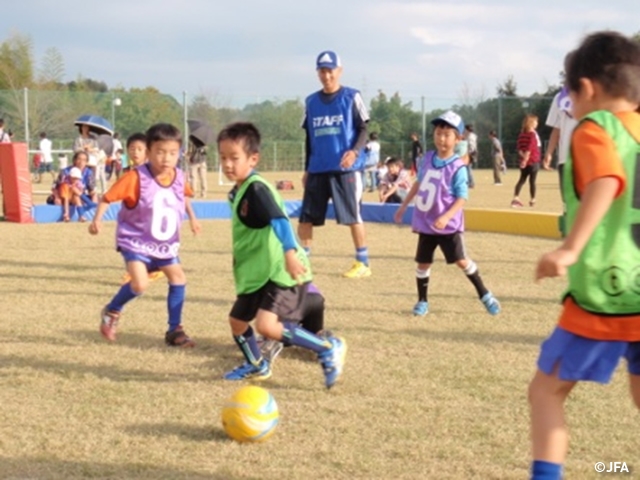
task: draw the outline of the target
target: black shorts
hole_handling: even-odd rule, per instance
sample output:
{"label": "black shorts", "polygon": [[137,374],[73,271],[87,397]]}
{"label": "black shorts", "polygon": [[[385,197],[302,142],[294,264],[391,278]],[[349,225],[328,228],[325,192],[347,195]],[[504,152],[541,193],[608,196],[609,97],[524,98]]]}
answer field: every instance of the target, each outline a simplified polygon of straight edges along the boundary
{"label": "black shorts", "polygon": [[325,221],[328,203],[332,198],[337,224],[348,225],[362,223],[360,211],[360,205],[363,191],[362,172],[356,171],[349,172],[309,173],[307,176],[299,221],[303,223],[310,223],[315,226],[323,226]]}
{"label": "black shorts", "polygon": [[280,318],[298,322],[302,320],[305,301],[307,294],[308,284],[298,285],[291,287],[282,287],[270,281],[254,293],[238,295],[229,315],[233,318],[242,321],[249,322],[254,320],[259,309],[275,313]]}
{"label": "black shorts", "polygon": [[418,243],[415,260],[418,263],[427,263],[432,264],[434,260],[434,252],[438,246],[444,255],[447,263],[451,264],[466,258],[466,255],[462,233],[458,232],[457,233],[446,235],[439,235],[419,234],[419,238]]}

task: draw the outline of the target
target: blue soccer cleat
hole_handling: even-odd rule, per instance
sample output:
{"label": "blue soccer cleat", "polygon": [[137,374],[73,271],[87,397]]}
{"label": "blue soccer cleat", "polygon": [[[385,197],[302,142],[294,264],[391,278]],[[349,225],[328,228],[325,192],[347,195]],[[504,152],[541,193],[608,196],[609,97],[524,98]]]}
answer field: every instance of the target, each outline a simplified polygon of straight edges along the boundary
{"label": "blue soccer cleat", "polygon": [[427,301],[418,301],[413,308],[413,312],[414,316],[425,316],[428,312],[429,310]]}
{"label": "blue soccer cleat", "polygon": [[235,381],[248,379],[261,380],[265,380],[271,377],[271,371],[269,363],[263,358],[257,366],[247,362],[224,374],[223,379],[228,380]]}
{"label": "blue soccer cleat", "polygon": [[499,302],[491,292],[487,292],[481,299],[481,300],[489,314],[493,315],[497,315],[501,310],[501,306]]}
{"label": "blue soccer cleat", "polygon": [[332,348],[318,355],[318,359],[322,366],[325,377],[325,386],[329,389],[335,384],[342,373],[346,355],[347,347],[345,340],[338,337],[330,337],[328,341],[332,344]]}

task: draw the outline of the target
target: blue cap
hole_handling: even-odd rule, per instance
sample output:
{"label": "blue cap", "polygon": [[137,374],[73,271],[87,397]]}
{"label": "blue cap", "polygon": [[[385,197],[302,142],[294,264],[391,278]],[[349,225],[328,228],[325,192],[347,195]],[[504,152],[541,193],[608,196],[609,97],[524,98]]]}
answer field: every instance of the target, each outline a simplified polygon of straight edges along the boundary
{"label": "blue cap", "polygon": [[445,123],[458,131],[458,133],[462,135],[464,132],[465,127],[464,122],[460,116],[456,113],[452,111],[447,111],[438,117],[432,120],[431,123],[433,125],[440,123]]}
{"label": "blue cap", "polygon": [[339,56],[335,52],[331,51],[322,51],[318,56],[316,62],[316,69],[324,68],[335,69],[341,66],[341,61]]}

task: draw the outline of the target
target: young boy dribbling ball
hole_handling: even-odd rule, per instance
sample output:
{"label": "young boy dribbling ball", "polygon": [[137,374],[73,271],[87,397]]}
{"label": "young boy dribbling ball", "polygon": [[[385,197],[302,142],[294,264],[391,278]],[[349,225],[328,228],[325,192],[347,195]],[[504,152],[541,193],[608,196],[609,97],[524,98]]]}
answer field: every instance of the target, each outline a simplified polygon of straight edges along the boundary
{"label": "young boy dribbling ball", "polygon": [[529,387],[529,399],[531,408],[532,478],[536,480],[560,479],[568,447],[568,435],[564,415],[564,403],[578,381],[608,383],[621,357],[627,358],[633,402],[640,408],[640,292],[637,281],[637,267],[640,263],[640,205],[638,199],[638,160],[640,156],[640,44],[615,32],[599,32],[588,36],[576,50],[570,53],[565,61],[566,80],[573,106],[573,116],[580,121],[572,136],[570,152],[564,168],[563,188],[569,232],[559,248],[542,256],[536,268],[536,280],[568,274],[568,285],[558,325],[542,345],[537,364],[538,369]]}
{"label": "young boy dribbling ball", "polygon": [[180,241],[180,227],[185,211],[189,217],[192,232],[199,233],[200,226],[191,209],[188,196],[193,194],[185,181],[182,171],[177,168],[181,143],[181,132],[171,124],[155,124],[146,133],[148,162],[124,174],[103,196],[89,230],[91,234],[98,234],[102,226],[100,221],[111,203],[122,199],[122,206],[118,214],[116,238],[117,250],[122,254],[131,280],[121,286],[117,293],[101,312],[100,332],[108,341],[115,341],[118,322],[124,305],[144,292],[149,284],[148,272],[159,270],[166,275],[169,285],[167,300],[168,308],[168,329],[165,335],[165,341],[168,346],[192,347],[196,344],[187,335],[182,326],[182,311],[185,298],[186,278],[178,256]]}
{"label": "young boy dribbling ball", "polygon": [[415,202],[412,220],[412,230],[419,235],[415,261],[417,262],[416,277],[418,300],[413,309],[414,316],[423,316],[428,313],[429,307],[427,294],[431,268],[436,248],[440,247],[448,264],[454,263],[462,270],[473,285],[483,305],[490,314],[495,315],[501,311],[500,304],[493,294],[486,288],[480,276],[477,265],[466,256],[463,239],[464,223],[463,207],[468,197],[468,173],[464,162],[454,151],[464,131],[464,122],[456,112],[449,111],[431,121],[434,126],[434,143],[437,151],[429,151],[419,160],[416,180],[394,216],[395,223],[401,223],[406,208],[415,196]]}
{"label": "young boy dribbling ball", "polygon": [[[292,227],[284,210],[284,204],[275,188],[253,170],[259,161],[260,133],[252,123],[235,123],[226,127],[219,133],[217,141],[221,167],[226,177],[236,184],[229,194],[232,214],[233,270],[237,297],[229,315],[229,321],[233,337],[245,359],[245,363],[225,374],[226,380],[266,379],[271,376],[270,363],[262,355],[253,329],[249,323],[255,319],[256,331],[266,338],[305,348],[316,352],[324,374],[326,387],[331,388],[341,376],[346,352],[346,344],[343,339],[334,336],[322,337],[314,334],[298,324],[304,314],[304,306],[312,276],[308,257],[296,239]],[[279,318],[287,319],[280,323]]]}

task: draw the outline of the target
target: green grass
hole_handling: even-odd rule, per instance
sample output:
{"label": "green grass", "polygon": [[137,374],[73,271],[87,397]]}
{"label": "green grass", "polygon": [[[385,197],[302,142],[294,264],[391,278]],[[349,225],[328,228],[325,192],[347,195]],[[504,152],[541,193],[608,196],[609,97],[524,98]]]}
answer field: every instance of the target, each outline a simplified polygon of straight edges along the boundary
{"label": "green grass", "polygon": [[[312,260],[316,281],[327,299],[326,325],[347,339],[349,350],[343,379],[332,391],[325,391],[320,367],[304,352],[289,348],[276,360],[273,378],[264,383],[279,403],[281,422],[273,437],[263,444],[241,445],[226,438],[219,419],[223,400],[240,385],[221,380],[222,373],[240,363],[240,353],[231,340],[227,317],[234,298],[231,270],[229,222],[205,220],[202,236],[193,237],[185,224],[181,257],[188,279],[184,326],[199,345],[190,351],[168,349],[163,342],[166,320],[166,283],[155,281],[144,296],[126,306],[116,344],[106,344],[98,333],[98,312],[116,291],[123,270],[120,256],[113,250],[115,223],[107,223],[100,236],[89,236],[85,224],[0,225],[3,248],[0,254],[0,479],[140,478],[145,479],[470,479],[526,479],[529,460],[527,385],[534,371],[539,345],[555,324],[564,280],[533,283],[533,267],[539,255],[557,244],[552,240],[469,232],[466,236],[467,247],[489,288],[501,299],[505,311],[497,317],[488,316],[463,273],[439,260],[432,269],[430,292],[431,313],[425,318],[413,318],[415,236],[404,226],[367,224],[374,276],[360,280],[344,279],[339,275],[351,265],[352,248],[348,230],[331,223],[316,232]],[[567,406],[572,440],[566,478],[601,478],[592,467],[598,461],[623,461],[638,469],[637,414],[629,397],[625,370],[621,366],[610,386],[579,385]],[[495,198],[499,187],[479,186],[470,203],[504,202]],[[548,173],[549,211],[554,211],[551,183],[556,177]],[[509,203],[511,190],[500,190]]]}

